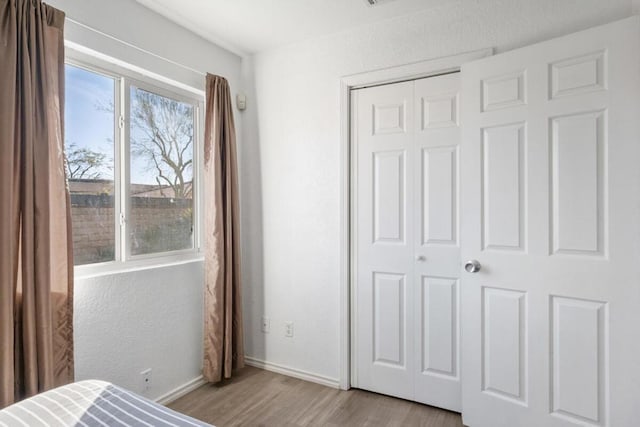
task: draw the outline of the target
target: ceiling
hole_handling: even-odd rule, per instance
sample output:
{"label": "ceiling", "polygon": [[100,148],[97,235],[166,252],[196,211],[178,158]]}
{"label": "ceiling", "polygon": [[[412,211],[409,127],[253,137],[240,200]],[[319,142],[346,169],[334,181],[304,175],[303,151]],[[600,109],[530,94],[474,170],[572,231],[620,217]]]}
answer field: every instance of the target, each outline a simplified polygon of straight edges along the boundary
{"label": "ceiling", "polygon": [[135,0],[139,3],[153,10],[209,40],[239,54],[261,52],[303,40],[338,32],[379,21],[413,13],[447,3],[452,0],[386,0],[372,8],[363,0]]}

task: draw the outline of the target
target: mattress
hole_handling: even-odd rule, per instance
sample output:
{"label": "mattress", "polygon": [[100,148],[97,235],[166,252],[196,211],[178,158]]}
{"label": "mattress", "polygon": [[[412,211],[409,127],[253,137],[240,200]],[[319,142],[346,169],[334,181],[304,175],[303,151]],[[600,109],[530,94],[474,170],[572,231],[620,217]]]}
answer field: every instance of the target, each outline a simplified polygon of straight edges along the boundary
{"label": "mattress", "polygon": [[155,427],[176,426],[210,426],[210,425],[178,413],[119,387],[103,381],[90,380],[78,382],[45,392],[0,410],[0,427],[87,426],[151,426]]}

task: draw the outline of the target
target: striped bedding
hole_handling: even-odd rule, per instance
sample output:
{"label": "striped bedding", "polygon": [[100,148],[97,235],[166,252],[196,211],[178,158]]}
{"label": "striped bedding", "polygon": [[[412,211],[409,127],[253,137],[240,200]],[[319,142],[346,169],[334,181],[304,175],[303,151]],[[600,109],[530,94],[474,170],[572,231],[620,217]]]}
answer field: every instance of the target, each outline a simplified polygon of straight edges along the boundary
{"label": "striped bedding", "polygon": [[0,411],[0,427],[83,426],[87,427],[102,426],[144,426],[163,427],[172,426],[181,427],[206,426],[210,425],[178,413],[107,382],[93,380],[78,382],[48,391],[10,406]]}

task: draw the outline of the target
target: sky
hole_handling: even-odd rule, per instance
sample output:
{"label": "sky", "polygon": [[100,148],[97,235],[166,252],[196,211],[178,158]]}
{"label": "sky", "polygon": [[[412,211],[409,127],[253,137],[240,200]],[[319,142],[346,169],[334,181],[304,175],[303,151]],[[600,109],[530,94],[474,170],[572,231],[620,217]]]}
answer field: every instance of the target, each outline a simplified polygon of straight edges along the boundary
{"label": "sky", "polygon": [[101,179],[113,179],[114,140],[114,116],[112,112],[105,111],[101,108],[113,105],[115,94],[115,82],[113,78],[96,74],[67,64],[65,68],[65,143],[68,148],[70,144],[75,144],[80,148],[87,148],[94,151],[106,154],[106,158],[111,170],[102,167],[101,174]]}
{"label": "sky", "polygon": [[[65,143],[68,148],[70,144],[74,144],[79,148],[85,148],[105,154],[107,165],[100,170],[101,174],[100,178],[114,180],[113,164],[115,151],[113,142],[115,125],[114,113],[110,109],[115,103],[115,78],[103,75],[67,64],[65,64]],[[154,173],[148,170],[146,161],[133,158],[131,162],[131,182],[139,184],[157,184]]]}

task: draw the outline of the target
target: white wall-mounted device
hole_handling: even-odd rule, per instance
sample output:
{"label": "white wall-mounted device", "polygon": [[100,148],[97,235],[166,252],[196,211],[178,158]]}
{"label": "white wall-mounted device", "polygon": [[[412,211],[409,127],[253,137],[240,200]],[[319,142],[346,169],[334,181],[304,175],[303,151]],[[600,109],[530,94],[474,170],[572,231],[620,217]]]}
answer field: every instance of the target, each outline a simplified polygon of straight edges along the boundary
{"label": "white wall-mounted device", "polygon": [[237,99],[237,107],[240,111],[244,111],[246,108],[246,95],[244,94],[237,94],[236,101]]}

